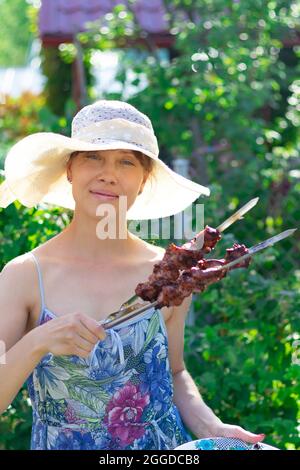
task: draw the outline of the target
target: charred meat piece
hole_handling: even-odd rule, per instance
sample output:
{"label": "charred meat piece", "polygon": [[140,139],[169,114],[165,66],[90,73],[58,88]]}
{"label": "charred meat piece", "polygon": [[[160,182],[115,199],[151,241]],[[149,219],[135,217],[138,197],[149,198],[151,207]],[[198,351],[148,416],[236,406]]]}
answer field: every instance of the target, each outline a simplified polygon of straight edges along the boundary
{"label": "charred meat piece", "polygon": [[[138,284],[135,291],[138,296],[145,300],[157,299],[162,287],[169,285],[170,281],[175,281],[179,276],[181,271],[185,269],[189,269],[194,266],[197,266],[198,261],[203,258],[204,254],[209,253],[215,246],[217,242],[221,239],[221,235],[218,230],[208,226],[206,226],[204,230],[200,232],[192,241],[187,243],[180,247],[172,243],[168,246],[162,260],[154,265],[153,272],[149,277],[147,282]],[[201,249],[192,249],[200,236],[203,237],[203,245]]]}
{"label": "charred meat piece", "polygon": [[[189,296],[193,292],[202,292],[211,284],[217,282],[227,275],[227,270],[219,270],[219,266],[224,266],[230,262],[249,252],[246,246],[235,243],[232,248],[226,249],[226,255],[224,259],[202,259],[198,260],[197,265],[193,266],[189,269],[183,269],[177,278],[178,279],[166,278],[155,279],[155,277],[152,273],[152,281],[138,284],[135,292],[143,299],[151,302],[158,301],[157,309],[166,306],[177,306],[181,304],[184,298]],[[248,267],[251,259],[249,258],[228,269],[229,270],[237,268]]]}

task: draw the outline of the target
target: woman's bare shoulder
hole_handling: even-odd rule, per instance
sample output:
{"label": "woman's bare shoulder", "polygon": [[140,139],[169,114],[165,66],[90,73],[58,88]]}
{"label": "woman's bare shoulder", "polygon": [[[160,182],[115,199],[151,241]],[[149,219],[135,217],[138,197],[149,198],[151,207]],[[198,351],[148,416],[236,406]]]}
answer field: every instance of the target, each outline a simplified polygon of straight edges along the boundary
{"label": "woman's bare shoulder", "polygon": [[1,273],[13,272],[17,273],[22,271],[24,274],[24,270],[27,270],[28,268],[32,263],[32,261],[30,261],[30,252],[25,252],[27,253],[21,254],[10,260],[4,265],[2,270]]}
{"label": "woman's bare shoulder", "polygon": [[[16,275],[20,274],[21,275],[27,274],[30,272],[34,272],[35,268],[34,260],[32,254],[39,253],[43,254],[46,249],[38,247],[37,248],[19,255],[13,258],[6,263],[3,267],[1,274],[9,272]],[[24,281],[25,283],[25,278]]]}
{"label": "woman's bare shoulder", "polygon": [[15,295],[19,297],[27,308],[31,308],[32,296],[32,285],[34,273],[34,268],[32,260],[29,252],[25,253],[17,256],[8,261],[3,267],[0,273],[0,279],[1,285],[3,289],[7,287],[10,289],[13,289]]}
{"label": "woman's bare shoulder", "polygon": [[36,254],[40,257],[47,256],[49,252],[51,246],[50,239],[31,250],[17,256],[8,261],[3,267],[0,273],[1,279],[9,278],[9,282],[13,282],[18,283],[23,292],[27,293],[27,302],[32,302],[33,298],[32,292],[36,283],[36,266],[32,255]]}
{"label": "woman's bare shoulder", "polygon": [[164,254],[166,250],[158,245],[155,245],[152,243],[147,242],[143,240],[140,240],[140,244],[141,250],[142,255],[151,260],[155,262],[163,258]]}
{"label": "woman's bare shoulder", "polygon": [[163,258],[164,254],[166,250],[165,249],[161,247],[156,245],[151,245],[150,243],[151,247],[148,249],[152,251],[155,257],[157,257],[157,259],[159,259]]}

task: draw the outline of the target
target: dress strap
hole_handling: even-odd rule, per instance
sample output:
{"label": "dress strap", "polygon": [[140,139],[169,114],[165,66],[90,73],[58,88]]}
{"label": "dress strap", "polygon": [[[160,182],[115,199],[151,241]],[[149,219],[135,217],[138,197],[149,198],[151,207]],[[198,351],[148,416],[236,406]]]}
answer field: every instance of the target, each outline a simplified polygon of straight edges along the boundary
{"label": "dress strap", "polygon": [[[111,327],[108,331],[109,335],[110,333],[111,341],[111,349],[110,351],[113,356],[118,352],[120,363],[121,365],[125,364],[124,350],[122,340],[118,332],[116,331],[112,328]],[[99,344],[99,343],[104,340],[99,340],[94,347],[93,351],[91,353],[91,364],[92,362],[93,364],[95,355],[96,355]]]}
{"label": "dress strap", "polygon": [[33,252],[28,252],[32,255],[36,265],[38,273],[39,283],[39,287],[41,299],[41,313],[44,309],[45,305],[44,290],[42,278],[42,275],[39,263],[37,258],[36,255],[33,254]]}
{"label": "dress strap", "polygon": [[112,328],[109,330],[112,338],[113,347],[112,348],[112,354],[115,354],[116,348],[118,351],[120,362],[123,365],[125,362],[123,344],[121,338],[118,332]]}

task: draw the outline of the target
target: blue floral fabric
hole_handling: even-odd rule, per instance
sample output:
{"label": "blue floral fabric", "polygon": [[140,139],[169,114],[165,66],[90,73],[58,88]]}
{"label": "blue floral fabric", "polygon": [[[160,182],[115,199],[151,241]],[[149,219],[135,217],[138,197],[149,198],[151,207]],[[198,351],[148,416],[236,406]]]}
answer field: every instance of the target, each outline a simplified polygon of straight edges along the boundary
{"label": "blue floral fabric", "polygon": [[[111,450],[154,449],[172,449],[192,439],[184,426],[177,408],[173,401],[173,382],[168,357],[168,343],[166,327],[161,310],[150,308],[141,318],[129,320],[124,324],[108,330],[106,338],[98,342],[87,359],[76,356],[58,356],[48,353],[39,362],[27,380],[27,384],[33,409],[33,421],[31,443],[31,449],[42,450],[46,449]],[[43,307],[38,324],[42,324],[56,317],[49,309]]]}

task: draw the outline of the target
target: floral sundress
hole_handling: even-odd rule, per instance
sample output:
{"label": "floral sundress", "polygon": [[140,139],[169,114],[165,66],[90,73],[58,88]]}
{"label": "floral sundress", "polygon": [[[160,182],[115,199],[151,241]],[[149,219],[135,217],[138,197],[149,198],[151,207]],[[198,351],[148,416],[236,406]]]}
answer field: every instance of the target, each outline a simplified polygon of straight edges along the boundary
{"label": "floral sundress", "polygon": [[[123,324],[107,330],[106,338],[97,342],[87,359],[74,355],[55,356],[51,353],[45,354],[27,379],[27,385],[33,410],[33,419],[31,441],[31,450],[74,450],[107,450],[172,449],[193,439],[185,428],[178,410],[173,401],[173,384],[168,355],[168,343],[166,326],[161,310],[151,307],[141,317],[128,320]],[[44,292],[40,267],[35,255],[31,252],[38,269],[42,306],[37,326],[56,318],[55,314],[44,306]]]}

